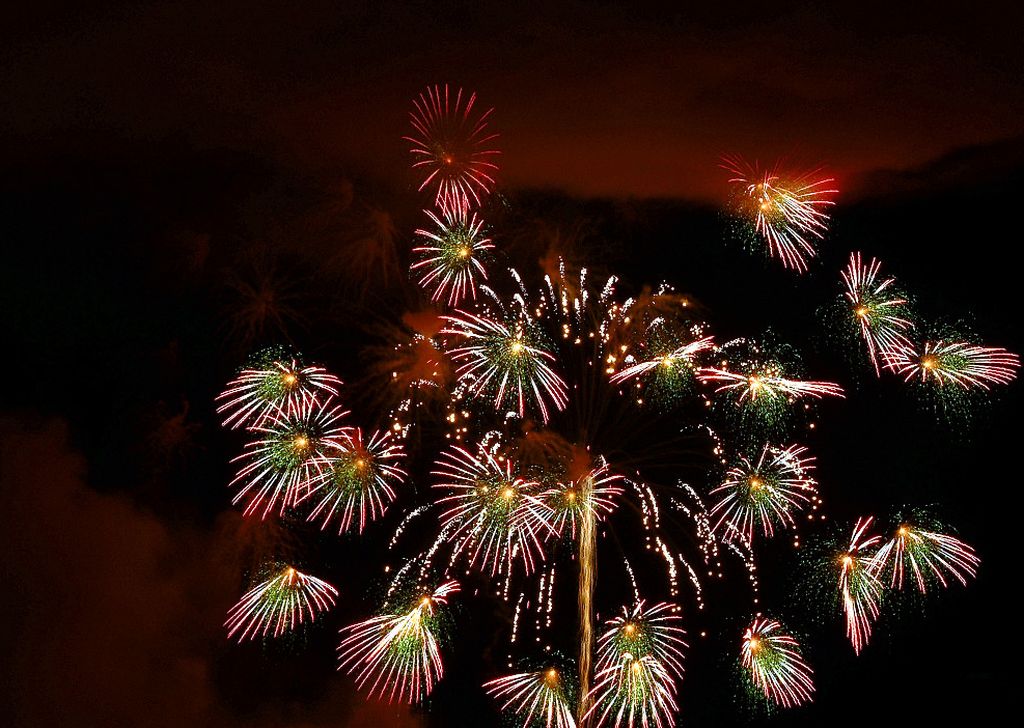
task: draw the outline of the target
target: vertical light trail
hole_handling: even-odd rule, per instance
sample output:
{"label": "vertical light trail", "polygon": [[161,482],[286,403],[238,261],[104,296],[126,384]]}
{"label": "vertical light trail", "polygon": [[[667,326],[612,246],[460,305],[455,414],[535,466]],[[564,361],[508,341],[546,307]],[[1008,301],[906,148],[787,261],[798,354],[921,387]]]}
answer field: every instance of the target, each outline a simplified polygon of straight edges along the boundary
{"label": "vertical light trail", "polygon": [[593,630],[593,609],[592,604],[596,573],[596,511],[590,504],[593,494],[594,483],[591,477],[581,479],[581,496],[588,506],[582,509],[579,533],[579,585],[578,602],[580,639],[579,666],[580,690],[577,716],[578,724],[582,726],[589,707],[589,701],[591,662],[594,641]]}

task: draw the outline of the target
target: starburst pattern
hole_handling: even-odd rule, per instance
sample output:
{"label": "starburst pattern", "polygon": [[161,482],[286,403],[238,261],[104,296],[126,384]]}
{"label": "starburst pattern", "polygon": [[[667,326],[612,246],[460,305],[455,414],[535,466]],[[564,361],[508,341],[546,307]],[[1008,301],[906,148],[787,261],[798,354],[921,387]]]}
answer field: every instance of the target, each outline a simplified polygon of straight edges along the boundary
{"label": "starburst pattern", "polygon": [[232,502],[236,503],[246,500],[245,515],[249,515],[262,508],[263,519],[278,505],[281,514],[308,494],[326,471],[329,455],[343,448],[352,430],[339,423],[347,413],[329,399],[292,415],[280,410],[249,429],[257,436],[233,462],[239,462],[243,465],[230,485],[240,487]]}
{"label": "starburst pattern", "polygon": [[1007,384],[1015,378],[1019,363],[1019,356],[1003,348],[979,346],[962,341],[937,340],[925,342],[922,346],[902,347],[886,353],[887,365],[909,382],[915,381],[940,388],[951,387],[966,389],[979,388],[987,391],[995,384]]}
{"label": "starburst pattern", "polygon": [[361,534],[367,523],[381,517],[395,497],[393,486],[401,482],[407,475],[399,464],[405,457],[404,450],[389,431],[375,432],[365,442],[361,429],[357,428],[354,433],[344,438],[340,450],[328,456],[322,467],[322,474],[313,480],[310,490],[301,500],[316,496],[318,502],[308,516],[308,521],[321,520],[324,529],[337,518],[339,533],[347,532],[356,521]]}
{"label": "starburst pattern", "polygon": [[419,595],[401,608],[392,608],[370,619],[344,628],[339,649],[339,670],[344,669],[356,677],[357,686],[372,696],[410,703],[421,701],[426,698],[443,675],[443,663],[440,650],[439,611],[446,606],[449,598],[461,589],[456,581],[447,581],[429,593]]}
{"label": "starburst pattern", "polygon": [[745,632],[741,649],[741,663],[754,686],[762,692],[767,699],[785,708],[793,707],[811,701],[814,688],[811,669],[802,657],[799,642],[786,632],[778,621],[758,616]]}
{"label": "starburst pattern", "polygon": [[567,684],[567,678],[556,668],[552,667],[544,670],[509,675],[484,683],[483,687],[492,697],[502,702],[501,711],[510,712],[522,721],[522,728],[576,728],[576,723],[573,711],[571,690]]}
{"label": "starburst pattern", "polygon": [[902,589],[906,578],[910,578],[922,594],[937,586],[947,587],[950,579],[955,579],[965,586],[968,578],[974,576],[980,561],[971,546],[952,536],[918,527],[910,523],[901,523],[892,537],[879,548],[873,559],[873,568],[881,575],[890,574],[890,586]]}
{"label": "starburst pattern", "polygon": [[816,177],[816,173],[794,176],[784,174],[777,170],[762,170],[737,158],[725,158],[722,166],[733,175],[728,181],[736,190],[736,212],[744,222],[752,227],[754,233],[767,247],[769,255],[777,258],[787,267],[803,273],[808,267],[808,259],[815,257],[817,253],[814,241],[822,239],[827,228],[828,218],[827,209],[834,204],[832,197],[838,191],[832,187],[833,179]]}
{"label": "starburst pattern", "polygon": [[244,595],[240,601],[229,611],[226,623],[229,639],[238,636],[238,642],[269,636],[278,637],[307,622],[312,622],[322,613],[333,607],[338,593],[336,589],[326,582],[298,571],[293,567],[288,566]]}
{"label": "starburst pattern", "polygon": [[724,538],[729,539],[738,535],[750,543],[756,530],[768,537],[772,536],[776,527],[786,528],[795,526],[793,514],[809,503],[816,494],[816,482],[810,474],[814,458],[804,456],[808,448],[794,445],[784,449],[766,444],[756,459],[740,456],[737,463],[728,470],[722,483],[711,491],[711,495],[718,495],[720,499],[712,509],[711,515],[719,517],[714,529],[724,532]]}
{"label": "starburst pattern", "polygon": [[888,362],[894,352],[912,345],[906,334],[915,326],[908,312],[908,301],[905,295],[897,288],[895,278],[884,278],[880,276],[881,262],[873,258],[867,266],[863,264],[860,252],[851,253],[847,268],[841,273],[845,288],[844,294],[851,319],[856,325],[868,349],[868,355],[877,374],[880,374],[880,362]]}
{"label": "starburst pattern", "polygon": [[838,583],[841,606],[846,622],[846,632],[856,654],[860,653],[870,637],[873,622],[878,618],[883,587],[878,577],[874,551],[882,538],[876,535],[867,535],[874,519],[869,517],[858,519],[847,548],[838,557]]}
{"label": "starburst pattern", "polygon": [[617,499],[624,493],[619,483],[623,480],[622,476],[611,472],[608,465],[604,463],[577,479],[560,482],[540,494],[541,500],[549,507],[551,515],[551,532],[575,540],[578,528],[583,519],[593,517],[597,522],[615,510]]}
{"label": "starburst pattern", "polygon": [[478,565],[494,574],[511,572],[513,562],[517,557],[522,560],[526,573],[532,572],[536,558],[545,558],[541,540],[550,532],[551,509],[537,496],[538,484],[518,476],[511,459],[496,454],[484,446],[477,447],[475,454],[460,446],[454,446],[440,456],[432,473],[440,480],[433,486],[449,494],[438,500],[438,504],[448,509],[441,514],[442,531],[448,541],[454,544],[454,552],[466,554],[470,566]]}
{"label": "starburst pattern", "polygon": [[272,350],[255,358],[257,365],[242,370],[216,399],[220,403],[216,412],[226,415],[222,425],[233,428],[260,424],[264,419],[278,411],[282,411],[289,416],[295,416],[310,408],[320,399],[337,395],[341,381],[320,366],[304,366],[297,358],[277,358]]}
{"label": "starburst pattern", "polygon": [[403,138],[412,144],[410,151],[413,156],[413,168],[424,175],[420,190],[428,188],[436,190],[436,202],[439,207],[466,209],[472,203],[481,204],[481,199],[491,191],[495,184],[494,175],[498,169],[495,159],[500,153],[492,146],[498,135],[487,131],[493,108],[478,114],[476,93],[464,93],[461,88],[452,92],[447,84],[428,87],[413,101],[414,109],[410,112],[411,134]]}
{"label": "starburst pattern", "polygon": [[529,402],[536,406],[545,422],[549,419],[548,400],[557,409],[563,409],[567,403],[567,385],[550,365],[555,359],[545,346],[539,330],[527,321],[517,320],[507,323],[460,311],[456,315],[444,317],[448,326],[440,333],[455,336],[463,345],[452,348],[449,353],[458,366],[457,374],[466,385],[471,396],[493,395],[494,406],[501,408],[510,408],[522,418]]}
{"label": "starburst pattern", "polygon": [[477,278],[486,280],[487,274],[480,258],[494,248],[492,241],[482,233],[483,222],[476,214],[459,207],[450,207],[443,210],[440,217],[429,211],[425,212],[435,225],[435,230],[418,229],[415,233],[423,238],[423,243],[412,250],[417,260],[411,266],[411,271],[420,273],[419,285],[432,291],[432,300],[437,301],[447,296],[448,306],[455,306],[467,298],[476,298]]}

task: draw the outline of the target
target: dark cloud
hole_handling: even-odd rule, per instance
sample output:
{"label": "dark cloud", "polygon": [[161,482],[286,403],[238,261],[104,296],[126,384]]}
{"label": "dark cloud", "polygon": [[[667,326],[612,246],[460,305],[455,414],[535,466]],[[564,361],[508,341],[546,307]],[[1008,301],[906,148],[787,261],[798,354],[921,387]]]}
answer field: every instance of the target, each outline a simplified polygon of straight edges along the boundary
{"label": "dark cloud", "polygon": [[[0,418],[0,515],[0,544],[5,590],[0,681],[5,685],[6,715],[12,726],[39,726],[272,726],[297,728],[415,726],[421,723],[406,710],[353,699],[350,680],[326,672],[327,683],[322,692],[303,700],[248,691],[246,708],[231,705],[224,684],[247,677],[247,672],[223,675],[228,645],[220,627],[226,607],[235,600],[245,539],[239,515],[228,512],[207,532],[194,526],[171,525],[136,507],[124,496],[99,494],[87,485],[86,460],[69,446],[66,426],[55,420],[27,423]],[[288,676],[273,675],[273,665],[262,662],[255,647],[244,656],[252,674],[288,682]]]}

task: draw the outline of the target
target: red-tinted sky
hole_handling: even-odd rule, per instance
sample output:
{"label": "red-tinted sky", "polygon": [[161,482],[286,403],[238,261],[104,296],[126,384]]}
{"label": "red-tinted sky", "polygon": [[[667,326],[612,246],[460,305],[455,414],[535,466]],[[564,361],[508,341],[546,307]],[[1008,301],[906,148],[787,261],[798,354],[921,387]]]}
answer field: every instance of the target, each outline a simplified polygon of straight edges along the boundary
{"label": "red-tinted sky", "polygon": [[471,2],[411,3],[390,10],[377,3],[287,3],[268,10],[268,3],[120,3],[69,13],[36,6],[7,20],[8,41],[0,52],[0,88],[6,107],[0,134],[20,147],[83,144],[83,130],[100,130],[105,141],[177,138],[199,145],[228,146],[312,164],[355,163],[397,180],[406,160],[400,142],[408,100],[422,85],[442,81],[470,86],[497,109],[495,122],[502,135],[503,181],[510,185],[552,186],[589,194],[715,197],[722,187],[716,159],[725,151],[769,161],[783,156],[798,165],[824,163],[849,187],[866,170],[917,166],[952,149],[1024,134],[1024,53],[1019,42],[1023,11],[974,6],[943,16],[933,7],[903,11],[844,2],[842,12],[825,9],[818,3],[765,3],[721,11],[718,4],[673,4],[666,10],[639,10],[600,2],[487,6]]}

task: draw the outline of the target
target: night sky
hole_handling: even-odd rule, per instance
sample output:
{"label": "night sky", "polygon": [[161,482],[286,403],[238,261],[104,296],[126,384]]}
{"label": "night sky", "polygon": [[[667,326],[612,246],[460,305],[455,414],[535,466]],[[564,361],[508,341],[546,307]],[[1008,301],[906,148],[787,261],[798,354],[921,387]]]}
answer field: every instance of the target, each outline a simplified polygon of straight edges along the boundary
{"label": "night sky", "polygon": [[[1017,213],[1024,190],[1024,11],[987,5],[956,11],[780,2],[726,10],[718,4],[641,9],[614,4],[360,3],[114,3],[68,8],[45,2],[4,12],[0,50],[0,223],[4,248],[0,300],[7,383],[0,398],[0,557],[5,595],[0,633],[0,722],[17,726],[491,726],[499,720],[478,684],[504,671],[509,605],[469,593],[460,602],[447,676],[424,711],[364,702],[334,666],[337,629],[371,611],[398,509],[362,539],[244,519],[230,504],[231,459],[243,441],[219,429],[212,400],[250,351],[265,344],[289,343],[354,385],[344,393],[354,418],[368,426],[384,420],[374,353],[423,302],[407,273],[414,231],[425,219],[404,141],[409,100],[429,82],[471,87],[494,112],[502,152],[498,191],[484,209],[505,259],[528,271],[557,252],[639,287],[666,279],[699,302],[720,339],[770,330],[800,348],[815,377],[841,382],[851,396],[820,407],[820,426],[811,438],[829,518],[841,523],[913,504],[933,504],[984,559],[976,581],[883,621],[865,654],[855,660],[838,618],[788,601],[798,560],[784,538],[760,555],[764,598],[805,634],[819,692],[812,706],[766,718],[745,707],[732,680],[737,629],[747,617],[745,572],[736,564],[704,614],[692,615],[684,598],[692,649],[680,695],[681,725],[887,725],[924,719],[943,726],[1005,714],[1013,704],[1019,496],[1020,384],[1003,388],[967,422],[939,420],[893,378],[879,380],[832,348],[818,310],[839,292],[838,273],[851,249],[881,257],[933,319],[968,323],[988,344],[1021,352]],[[719,159],[725,153],[828,172],[842,190],[820,259],[799,277],[736,243],[721,209],[727,190]],[[339,606],[303,636],[267,646],[229,644],[220,625],[244,588],[246,565],[281,541],[343,592]],[[419,453],[412,487],[423,489],[431,453]],[[617,594],[598,605],[604,615],[616,609]]]}

